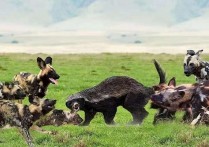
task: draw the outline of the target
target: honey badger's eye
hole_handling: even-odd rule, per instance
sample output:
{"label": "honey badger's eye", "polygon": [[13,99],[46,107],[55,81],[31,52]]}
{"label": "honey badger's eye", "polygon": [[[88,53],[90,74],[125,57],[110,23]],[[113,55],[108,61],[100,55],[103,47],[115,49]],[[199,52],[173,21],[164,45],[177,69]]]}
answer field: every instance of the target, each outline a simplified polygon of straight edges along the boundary
{"label": "honey badger's eye", "polygon": [[186,66],[186,63],[184,63],[183,66]]}

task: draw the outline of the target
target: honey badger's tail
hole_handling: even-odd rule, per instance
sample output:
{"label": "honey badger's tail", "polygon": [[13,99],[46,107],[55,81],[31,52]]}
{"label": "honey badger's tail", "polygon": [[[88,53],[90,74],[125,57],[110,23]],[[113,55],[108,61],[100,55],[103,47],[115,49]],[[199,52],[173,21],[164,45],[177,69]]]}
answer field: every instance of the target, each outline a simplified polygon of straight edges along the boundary
{"label": "honey badger's tail", "polygon": [[160,65],[157,60],[154,59],[153,61],[156,69],[158,73],[160,80],[159,84],[166,83],[166,73],[165,72]]}

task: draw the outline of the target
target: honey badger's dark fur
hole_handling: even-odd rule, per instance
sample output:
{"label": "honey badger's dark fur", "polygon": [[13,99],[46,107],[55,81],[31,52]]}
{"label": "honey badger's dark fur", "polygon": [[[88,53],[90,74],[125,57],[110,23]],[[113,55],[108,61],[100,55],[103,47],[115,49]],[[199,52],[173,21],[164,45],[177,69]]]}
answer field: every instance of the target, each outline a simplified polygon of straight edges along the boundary
{"label": "honey badger's dark fur", "polygon": [[26,96],[24,92],[23,92],[21,87],[18,82],[7,82],[3,83],[0,83],[0,100],[9,100],[22,99]]}
{"label": "honey badger's dark fur", "polygon": [[29,128],[33,125],[33,121],[34,122],[44,115],[51,111],[53,109],[56,102],[55,100],[44,99],[40,99],[36,101],[39,102],[39,105],[31,104],[29,106],[17,103],[7,100],[0,100],[0,127],[2,127],[8,124],[12,126],[15,126],[19,128],[26,141],[29,146],[33,146],[32,141],[32,139],[29,132]]}
{"label": "honey badger's dark fur", "polygon": [[[118,106],[122,106],[126,109],[132,114],[133,118],[133,124],[141,124],[143,120],[148,114],[144,107],[147,103],[149,99],[149,96],[155,92],[153,87],[146,87],[134,79],[129,77],[123,76],[115,76],[106,79],[99,84],[95,86],[77,93],[72,95],[68,97],[66,104],[67,107],[74,111],[83,110],[85,113],[85,119],[82,125],[89,125],[90,122],[94,117],[97,112],[102,112],[104,116],[104,119],[107,124],[114,124],[114,119]],[[164,73],[157,68],[161,66],[155,66],[160,77],[165,77],[160,74]],[[158,64],[155,60],[155,64],[159,65]]]}
{"label": "honey badger's dark fur", "polygon": [[29,102],[34,102],[33,100],[35,96],[42,98],[44,97],[48,87],[50,83],[55,84],[56,84],[56,80],[59,79],[59,76],[53,68],[52,65],[52,59],[51,57],[47,57],[44,62],[39,56],[37,59],[37,61],[38,65],[41,70],[38,75],[33,74],[29,73],[22,72],[18,74],[14,77],[14,81],[18,81],[20,85],[25,92],[29,97]]}

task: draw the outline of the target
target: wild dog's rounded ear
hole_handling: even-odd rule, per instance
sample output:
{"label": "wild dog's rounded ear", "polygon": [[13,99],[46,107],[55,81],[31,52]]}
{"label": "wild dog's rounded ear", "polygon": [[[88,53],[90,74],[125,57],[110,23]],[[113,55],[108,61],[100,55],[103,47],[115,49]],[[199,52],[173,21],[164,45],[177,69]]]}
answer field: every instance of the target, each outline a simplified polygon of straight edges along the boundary
{"label": "wild dog's rounded ear", "polygon": [[42,58],[38,57],[37,59],[37,63],[40,69],[42,69],[46,67],[46,63],[45,62]]}
{"label": "wild dog's rounded ear", "polygon": [[171,86],[176,87],[176,81],[174,76],[170,81],[169,80],[168,86]]}
{"label": "wild dog's rounded ear", "polygon": [[45,63],[48,64],[52,65],[52,58],[51,57],[47,57],[45,60]]}
{"label": "wild dog's rounded ear", "polygon": [[199,56],[202,51],[203,53],[203,49],[199,50],[196,52],[197,53],[195,54]]}
{"label": "wild dog's rounded ear", "polygon": [[187,54],[192,56],[196,54],[195,53],[194,50],[187,50]]}

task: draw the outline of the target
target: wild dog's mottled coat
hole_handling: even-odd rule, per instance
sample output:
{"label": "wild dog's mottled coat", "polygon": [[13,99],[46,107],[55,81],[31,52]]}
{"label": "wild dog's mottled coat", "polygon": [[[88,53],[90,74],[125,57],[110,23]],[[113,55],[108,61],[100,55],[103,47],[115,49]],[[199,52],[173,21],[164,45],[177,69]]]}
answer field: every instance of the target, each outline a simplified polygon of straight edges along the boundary
{"label": "wild dog's mottled coat", "polygon": [[54,111],[53,109],[53,112],[47,115],[41,119],[38,120],[35,124],[40,127],[42,126],[51,125],[58,126],[68,124],[72,124],[77,125],[79,124],[84,120],[79,116],[80,115],[74,112],[67,111],[55,109]]}
{"label": "wild dog's mottled coat", "polygon": [[29,106],[17,103],[7,100],[0,100],[0,127],[2,127],[6,125],[7,124],[18,127],[22,133],[23,137],[25,138],[27,143],[30,147],[33,146],[32,141],[32,139],[29,132],[29,129],[37,119],[51,111],[53,109],[56,102],[55,100],[44,99],[40,99],[39,101],[39,105],[30,104]]}
{"label": "wild dog's mottled coat", "polygon": [[3,82],[5,83],[0,83],[0,100],[11,100],[22,99],[26,96],[24,92],[18,82]]}
{"label": "wild dog's mottled coat", "polygon": [[187,53],[184,58],[184,72],[186,76],[188,76],[192,75],[192,74],[196,76],[196,81],[199,83],[203,82],[207,80],[209,80],[209,62],[205,61],[202,61],[199,56],[200,54],[203,50],[199,50],[196,54],[193,50],[188,50]]}
{"label": "wild dog's mottled coat", "polygon": [[18,74],[14,77],[14,81],[18,81],[20,85],[25,92],[29,97],[29,101],[31,102],[35,102],[33,100],[35,96],[37,96],[41,98],[45,96],[47,89],[50,83],[55,84],[57,84],[57,79],[59,79],[59,75],[56,72],[52,66],[52,59],[51,57],[47,57],[44,62],[39,56],[37,59],[37,61],[38,65],[41,70],[38,75],[33,74],[24,72],[22,72]]}

